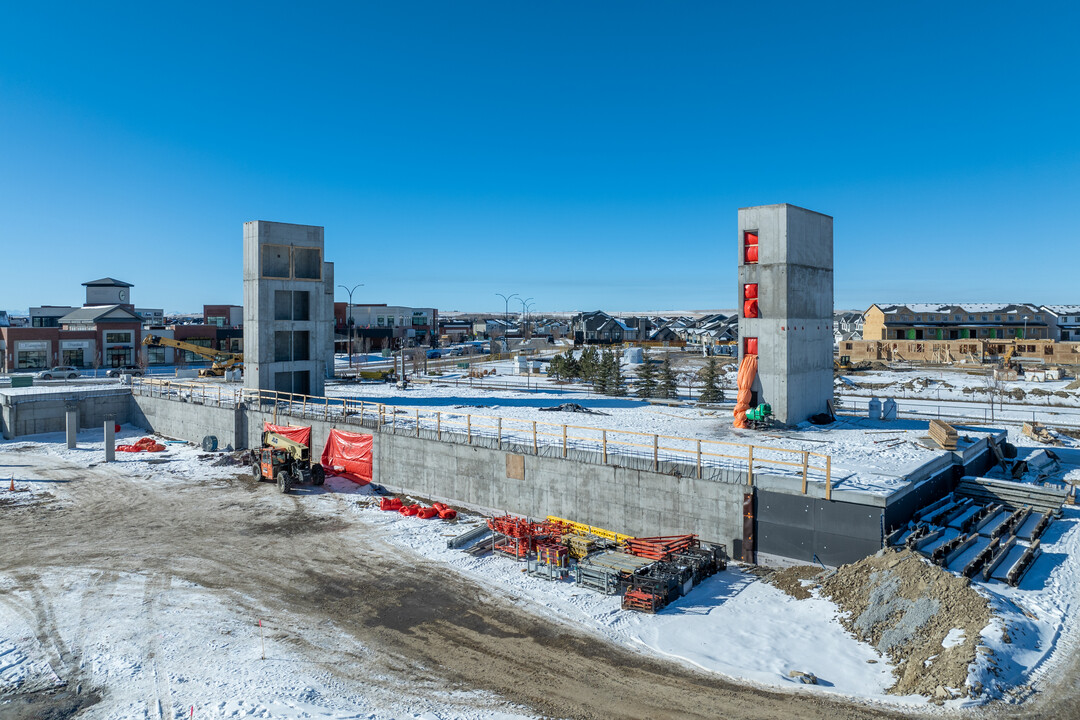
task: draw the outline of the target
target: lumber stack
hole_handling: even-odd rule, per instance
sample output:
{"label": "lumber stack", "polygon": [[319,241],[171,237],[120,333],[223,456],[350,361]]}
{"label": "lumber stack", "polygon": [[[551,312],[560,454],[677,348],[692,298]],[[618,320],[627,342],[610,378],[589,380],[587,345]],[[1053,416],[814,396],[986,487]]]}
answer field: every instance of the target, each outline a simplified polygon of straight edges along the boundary
{"label": "lumber stack", "polygon": [[929,425],[929,437],[944,450],[957,450],[958,435],[957,431],[949,424],[933,418]]}

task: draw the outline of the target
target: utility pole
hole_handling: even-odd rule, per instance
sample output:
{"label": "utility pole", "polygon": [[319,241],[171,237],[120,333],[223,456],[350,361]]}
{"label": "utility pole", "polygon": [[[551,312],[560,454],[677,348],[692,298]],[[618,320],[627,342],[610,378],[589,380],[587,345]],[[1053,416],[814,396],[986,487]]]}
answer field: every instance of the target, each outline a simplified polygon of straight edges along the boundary
{"label": "utility pole", "polygon": [[353,293],[358,287],[362,287],[364,284],[358,284],[352,287],[351,289],[344,285],[339,284],[338,287],[342,288],[348,293],[347,314],[346,320],[348,337],[348,346],[349,364],[350,370],[353,366],[352,360],[353,346],[353,319],[351,313],[352,299]]}

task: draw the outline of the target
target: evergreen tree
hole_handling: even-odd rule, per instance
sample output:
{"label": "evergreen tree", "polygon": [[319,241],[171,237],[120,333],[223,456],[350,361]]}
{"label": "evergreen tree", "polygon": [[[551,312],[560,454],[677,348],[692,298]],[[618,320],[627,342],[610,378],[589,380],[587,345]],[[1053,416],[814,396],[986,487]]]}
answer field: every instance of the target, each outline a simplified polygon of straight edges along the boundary
{"label": "evergreen tree", "polygon": [[612,353],[606,349],[602,354],[594,372],[593,389],[600,394],[608,394],[610,389],[610,369]]}
{"label": "evergreen tree", "polygon": [[562,379],[569,381],[573,381],[581,376],[580,364],[575,356],[573,348],[568,348],[562,359],[560,367],[560,372]]}
{"label": "evergreen tree", "polygon": [[583,351],[579,363],[579,369],[581,380],[588,382],[595,382],[599,370],[600,362],[599,352],[595,346],[587,346]]}
{"label": "evergreen tree", "polygon": [[548,377],[556,381],[565,379],[565,359],[563,356],[556,354],[549,363],[547,371]]}
{"label": "evergreen tree", "polygon": [[637,374],[636,391],[639,398],[648,398],[655,397],[657,392],[657,374],[655,366],[650,361],[647,353],[643,353],[643,363],[637,370]]}
{"label": "evergreen tree", "polygon": [[705,403],[718,403],[724,401],[724,396],[723,391],[719,384],[720,380],[719,365],[715,357],[710,357],[705,365],[699,373],[699,378],[703,385],[703,388],[700,394],[699,401]]}
{"label": "evergreen tree", "polygon": [[671,363],[669,356],[665,356],[664,360],[661,366],[659,377],[658,397],[670,399],[678,399],[677,376]]}
{"label": "evergreen tree", "polygon": [[624,379],[621,372],[621,363],[619,355],[613,351],[605,355],[606,368],[605,373],[607,385],[607,394],[617,396],[622,396],[626,394],[626,390],[622,383]]}

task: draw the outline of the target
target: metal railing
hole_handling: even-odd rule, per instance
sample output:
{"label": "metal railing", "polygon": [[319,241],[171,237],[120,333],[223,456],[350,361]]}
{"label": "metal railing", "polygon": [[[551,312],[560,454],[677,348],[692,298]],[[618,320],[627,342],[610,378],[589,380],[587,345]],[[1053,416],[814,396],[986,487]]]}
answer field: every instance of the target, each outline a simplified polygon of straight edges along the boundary
{"label": "metal railing", "polygon": [[831,499],[831,455],[809,451],[724,441],[689,438],[619,429],[600,428],[379,403],[343,398],[333,398],[236,387],[217,383],[147,379],[134,379],[131,390],[136,394],[220,407],[236,407],[242,403],[272,412],[274,424],[278,424],[278,418],[307,419],[369,425],[380,431],[420,435],[421,431],[430,431],[439,441],[473,443],[477,437],[493,438],[500,445],[505,442],[532,449],[533,455],[540,455],[540,447],[553,448],[565,459],[572,449],[598,453],[603,464],[609,464],[616,456],[650,459],[653,471],[659,471],[661,461],[693,465],[698,479],[703,478],[704,469],[719,467],[746,470],[749,484],[753,486],[755,473],[766,467],[801,477],[803,495],[807,492],[808,482],[824,482],[826,498]]}

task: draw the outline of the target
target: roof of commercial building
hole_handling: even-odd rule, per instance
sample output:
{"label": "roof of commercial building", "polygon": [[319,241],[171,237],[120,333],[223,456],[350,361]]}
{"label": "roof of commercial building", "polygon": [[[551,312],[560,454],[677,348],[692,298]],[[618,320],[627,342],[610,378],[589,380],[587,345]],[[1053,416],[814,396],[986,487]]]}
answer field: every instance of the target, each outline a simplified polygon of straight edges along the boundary
{"label": "roof of commercial building", "polygon": [[108,318],[114,320],[142,322],[142,318],[121,305],[103,305],[101,306],[86,306],[78,309],[60,318],[59,323],[64,324],[87,323],[97,322],[119,311],[121,317]]}
{"label": "roof of commercial building", "polygon": [[92,287],[98,287],[102,286],[109,287],[134,287],[133,284],[108,277],[99,279],[82,283],[83,286]]}

